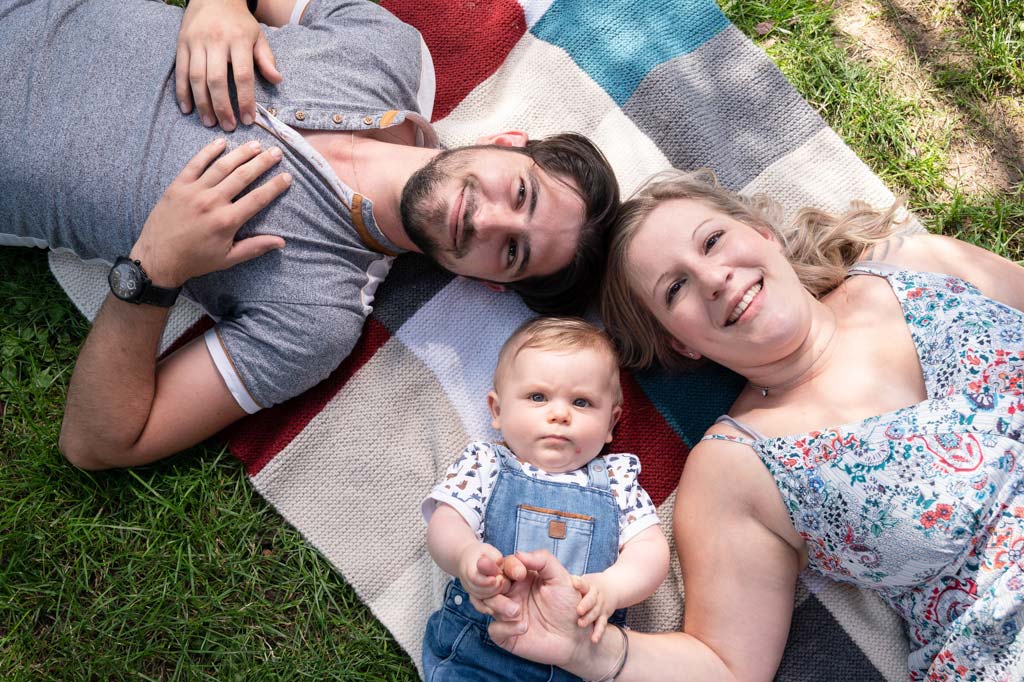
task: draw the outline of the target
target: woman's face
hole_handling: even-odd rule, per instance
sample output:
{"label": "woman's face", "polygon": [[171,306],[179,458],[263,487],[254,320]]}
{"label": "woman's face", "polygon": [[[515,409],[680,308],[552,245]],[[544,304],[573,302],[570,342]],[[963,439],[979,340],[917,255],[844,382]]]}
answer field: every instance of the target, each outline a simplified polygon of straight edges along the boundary
{"label": "woman's face", "polygon": [[810,323],[810,294],[803,288],[771,231],[753,227],[725,215],[697,200],[680,199],[666,201],[651,212],[641,225],[628,250],[627,263],[633,275],[631,283],[635,292],[674,340],[673,346],[678,352],[703,355],[738,372],[775,361],[796,350]]}

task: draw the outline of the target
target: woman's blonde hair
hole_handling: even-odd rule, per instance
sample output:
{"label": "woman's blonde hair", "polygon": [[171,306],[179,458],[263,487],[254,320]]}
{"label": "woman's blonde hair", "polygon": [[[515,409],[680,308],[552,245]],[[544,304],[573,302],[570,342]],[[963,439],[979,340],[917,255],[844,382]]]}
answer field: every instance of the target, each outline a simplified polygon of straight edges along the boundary
{"label": "woman's blonde hair", "polygon": [[843,282],[849,267],[856,262],[869,247],[890,237],[901,220],[902,201],[898,201],[882,212],[861,204],[853,204],[848,212],[838,216],[813,208],[801,209],[788,225],[783,226],[783,209],[777,202],[763,195],[744,196],[721,187],[712,171],[703,169],[694,172],[666,171],[651,178],[621,207],[610,236],[606,270],[601,297],[601,310],[607,329],[619,346],[621,362],[628,367],[647,367],[656,360],[666,367],[684,367],[692,364],[672,349],[670,337],[636,294],[631,284],[628,251],[641,225],[654,209],[664,201],[680,199],[694,200],[750,226],[768,229],[778,238],[799,279],[812,295],[819,298]]}

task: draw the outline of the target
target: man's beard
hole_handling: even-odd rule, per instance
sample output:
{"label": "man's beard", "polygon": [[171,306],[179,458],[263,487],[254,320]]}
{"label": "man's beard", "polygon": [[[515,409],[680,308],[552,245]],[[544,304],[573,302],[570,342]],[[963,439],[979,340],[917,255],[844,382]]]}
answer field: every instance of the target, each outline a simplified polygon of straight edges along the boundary
{"label": "man's beard", "polygon": [[[441,262],[441,255],[452,251],[439,242],[437,236],[447,232],[450,207],[440,193],[445,182],[459,172],[465,165],[459,154],[465,149],[455,149],[441,152],[411,176],[403,188],[400,201],[400,216],[404,228],[411,241],[427,256],[436,262]],[[467,221],[463,226],[463,238],[459,250],[453,255],[458,258],[465,254],[473,234],[472,224]],[[466,207],[472,209],[471,204]]]}

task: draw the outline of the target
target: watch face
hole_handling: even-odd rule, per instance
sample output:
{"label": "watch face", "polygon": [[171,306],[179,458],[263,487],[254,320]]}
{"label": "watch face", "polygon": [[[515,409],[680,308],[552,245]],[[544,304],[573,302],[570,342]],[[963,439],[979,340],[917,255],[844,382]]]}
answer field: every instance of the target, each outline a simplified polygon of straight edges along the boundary
{"label": "watch face", "polygon": [[130,300],[138,295],[141,283],[141,277],[137,267],[131,262],[121,262],[114,267],[110,272],[109,281],[111,289],[116,296],[121,299]]}

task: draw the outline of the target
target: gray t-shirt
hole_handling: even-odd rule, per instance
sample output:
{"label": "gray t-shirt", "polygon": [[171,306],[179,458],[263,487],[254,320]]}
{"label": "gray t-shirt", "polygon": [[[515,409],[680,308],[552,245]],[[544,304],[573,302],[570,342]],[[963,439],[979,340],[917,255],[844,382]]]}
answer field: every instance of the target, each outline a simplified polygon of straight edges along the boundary
{"label": "gray t-shirt", "polygon": [[257,102],[263,107],[258,124],[228,133],[203,127],[195,114],[181,115],[175,98],[174,59],[181,9],[158,2],[114,0],[15,0],[0,10],[0,78],[9,96],[0,99],[0,167],[5,184],[0,199],[0,241],[70,249],[85,259],[112,260],[130,251],[152,207],[190,158],[215,137],[225,135],[233,147],[254,139],[283,148],[284,158],[272,172],[290,171],[295,181],[286,193],[241,229],[239,238],[262,233],[283,236],[286,248],[232,268],[188,281],[184,292],[219,321],[206,342],[222,375],[241,406],[250,412],[285,400],[320,382],[350,353],[369,311],[374,289],[399,249],[377,228],[369,199],[353,194],[297,135],[293,144],[282,137],[288,126],[339,131],[397,126],[411,119],[423,144],[436,147],[436,138],[428,123],[433,95],[433,67],[418,31],[366,0],[314,0],[296,9],[293,25],[265,29],[284,81],[280,86],[257,85]]}

